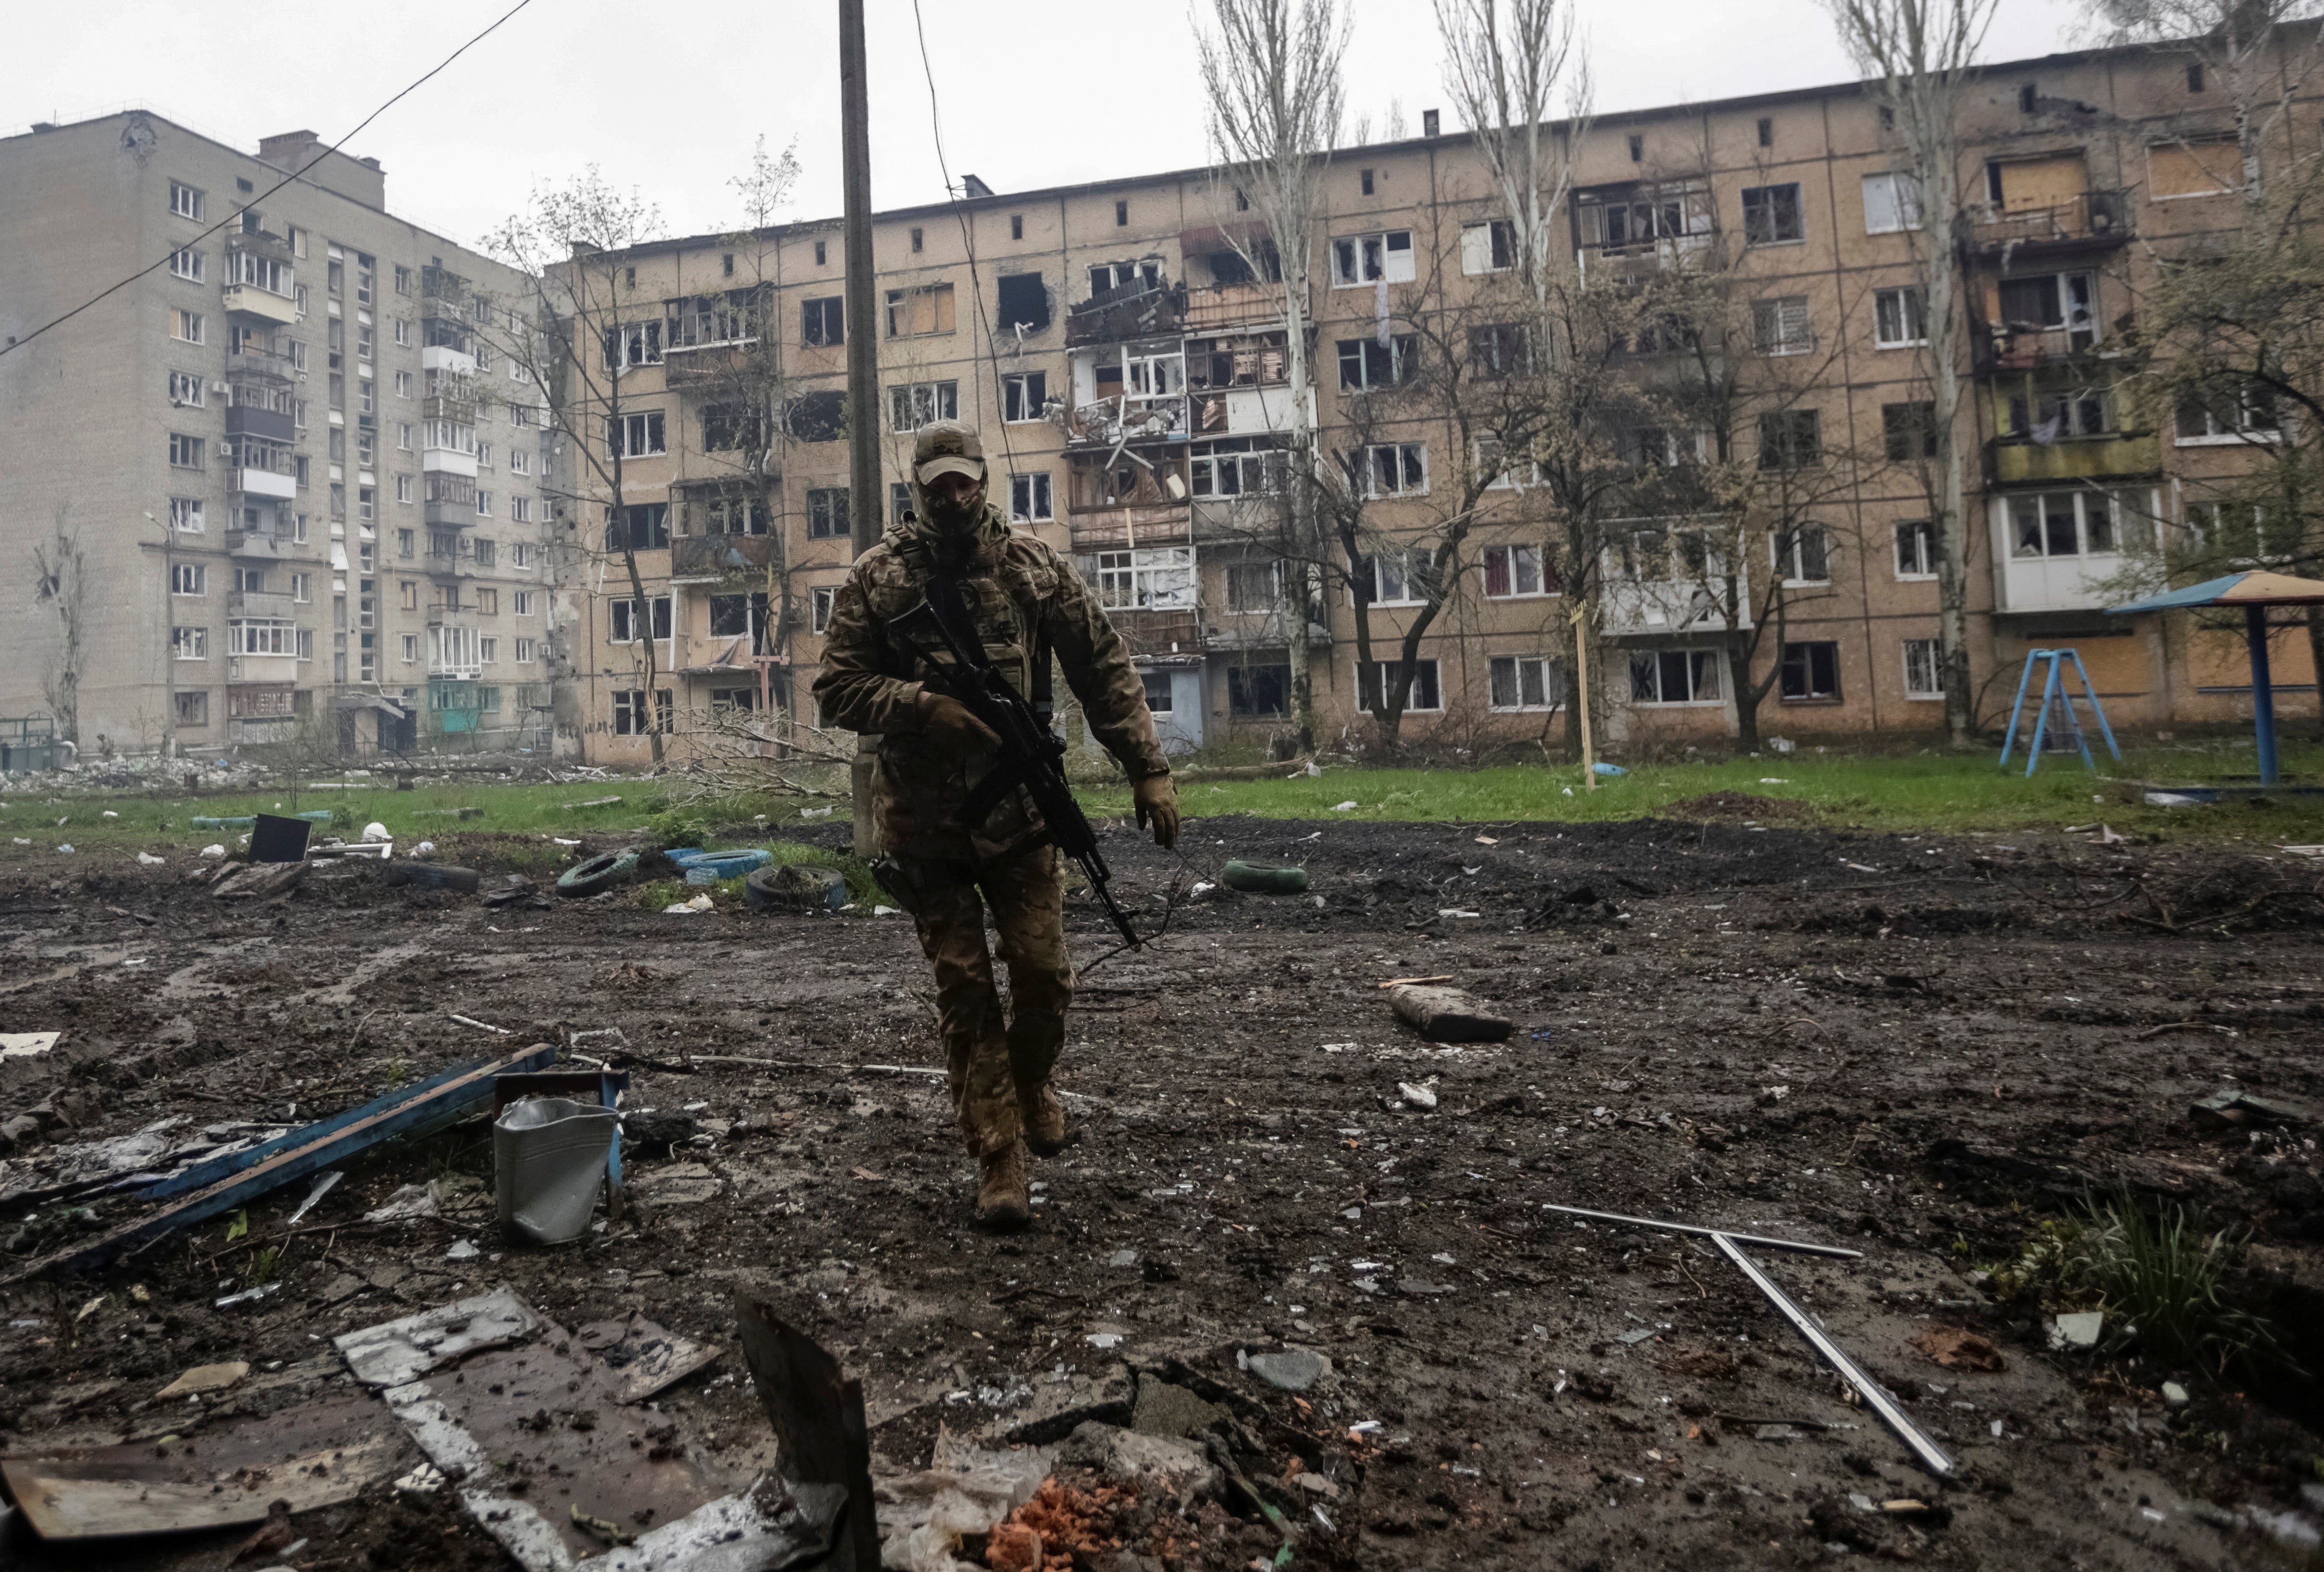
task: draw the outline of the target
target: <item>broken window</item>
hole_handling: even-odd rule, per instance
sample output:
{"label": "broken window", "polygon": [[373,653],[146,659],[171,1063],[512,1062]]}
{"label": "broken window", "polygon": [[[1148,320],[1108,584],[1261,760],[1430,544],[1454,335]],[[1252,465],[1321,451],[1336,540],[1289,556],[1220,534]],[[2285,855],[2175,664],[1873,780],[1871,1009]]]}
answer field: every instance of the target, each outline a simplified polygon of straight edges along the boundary
{"label": "broken window", "polygon": [[1741,195],[1747,242],[1760,244],[1804,241],[1804,226],[1800,184],[1794,182],[1745,188]]}
{"label": "broken window", "polygon": [[1510,270],[1517,264],[1517,244],[1514,223],[1507,219],[1495,219],[1464,224],[1461,238],[1461,252],[1463,273],[1474,275]]}
{"label": "broken window", "polygon": [[1487,379],[1531,373],[1534,368],[1531,333],[1524,324],[1492,324],[1471,326],[1469,332],[1471,375]]}
{"label": "broken window", "polygon": [[2045,445],[2063,437],[2099,436],[2113,430],[2108,395],[2101,387],[2012,394],[2008,400],[2008,434]]}
{"label": "broken window", "polygon": [[1771,565],[1786,585],[1821,584],[1830,582],[1830,548],[1828,533],[1821,525],[1803,524],[1769,533]]}
{"label": "broken window", "polygon": [[1834,641],[1785,642],[1781,648],[1780,671],[1782,699],[1788,703],[1837,703],[1840,698],[1838,643]]}
{"label": "broken window", "polygon": [[1233,666],[1227,669],[1230,715],[1239,718],[1282,717],[1286,712],[1291,671],[1287,663]]}
{"label": "broken window", "polygon": [[2190,400],[2178,406],[2175,415],[2175,437],[2180,446],[2276,440],[2282,430],[2273,392],[2261,384],[2247,384],[2233,400]]}
{"label": "broken window", "polygon": [[838,441],[846,436],[844,394],[835,390],[807,393],[792,402],[788,412],[788,423],[792,437],[802,442]]}
{"label": "broken window", "polygon": [[1933,402],[1927,400],[1885,404],[1882,409],[1886,455],[1890,460],[1901,462],[1937,456],[1938,446]]}
{"label": "broken window", "polygon": [[839,345],[844,342],[844,297],[807,299],[802,301],[801,343],[807,345]]}
{"label": "broken window", "polygon": [[[637,642],[645,620],[639,612],[639,602],[631,597],[611,602],[611,643]],[[667,639],[671,636],[671,596],[649,597],[651,612],[651,639]]]}
{"label": "broken window", "polygon": [[1220,286],[1244,285],[1260,281],[1281,282],[1281,257],[1270,241],[1251,242],[1256,260],[1232,249],[1211,253],[1206,261],[1213,284]]}
{"label": "broken window", "polygon": [[613,730],[615,735],[646,735],[650,730],[669,731],[674,720],[674,701],[671,690],[666,688],[655,690],[653,709],[649,712],[646,690],[615,690],[613,694]]}
{"label": "broken window", "polygon": [[1895,527],[1895,569],[1898,579],[1919,579],[1935,576],[1936,569],[1931,523],[1926,519],[1899,521]]}
{"label": "broken window", "polygon": [[1402,688],[1405,712],[1434,712],[1443,708],[1437,661],[1432,657],[1412,661],[1408,687],[1405,682],[1405,662],[1395,660],[1380,660],[1357,664],[1358,702],[1366,710],[1385,707],[1384,694],[1395,694]]}
{"label": "broken window", "polygon": [[1040,273],[1004,274],[998,278],[998,326],[1002,332],[1031,333],[1047,328],[1052,321],[1049,299]]}
{"label": "broken window", "polygon": [[2021,559],[2116,554],[2116,543],[2112,499],[2103,492],[2076,491],[2011,497],[2008,501],[2012,556]]}
{"label": "broken window", "polygon": [[1619,188],[1615,190],[1581,193],[1574,199],[1584,247],[1617,251],[1631,249],[1691,251],[1705,244],[1716,228],[1715,207],[1708,189],[1692,183],[1661,187],[1643,186]]}
{"label": "broken window", "polygon": [[1941,669],[1940,664],[1939,641],[1933,639],[1907,639],[1902,641],[1904,669],[1904,689],[1907,699],[1933,699],[1942,697]]}
{"label": "broken window", "polygon": [[1334,287],[1349,287],[1384,280],[1389,282],[1411,281],[1416,276],[1416,255],[1410,230],[1398,230],[1335,238],[1331,242]]}
{"label": "broken window", "polygon": [[1417,344],[1416,335],[1395,335],[1388,345],[1381,345],[1376,336],[1336,342],[1340,371],[1340,386],[1346,391],[1367,391],[1393,386],[1406,375]]}
{"label": "broken window", "polygon": [[1194,554],[1192,547],[1174,547],[1097,554],[1097,579],[1100,604],[1109,610],[1190,610],[1195,605]]}
{"label": "broken window", "polygon": [[1504,435],[1490,431],[1475,438],[1473,450],[1474,473],[1490,476],[1485,483],[1486,489],[1521,489],[1542,483],[1545,474],[1538,456],[1524,453],[1513,459],[1508,457]]}
{"label": "broken window", "polygon": [[914,432],[920,427],[936,420],[958,418],[958,387],[954,380],[898,385],[890,389],[891,430],[899,434]]}
{"label": "broken window", "polygon": [[1367,497],[1426,494],[1428,484],[1425,444],[1419,443],[1368,445],[1343,455],[1351,485]]}
{"label": "broken window", "polygon": [[[665,419],[663,411],[651,410],[609,418],[607,423],[607,448],[612,455],[634,458],[666,453]],[[467,431],[469,444],[473,444],[473,427],[454,427],[453,431]],[[438,443],[430,438],[428,446],[452,446]],[[431,430],[443,423],[429,422]]]}
{"label": "broken window", "polygon": [[1271,494],[1282,492],[1286,474],[1284,453],[1267,437],[1219,438],[1193,445],[1190,453],[1191,492],[1193,495],[1223,497]]}
{"label": "broken window", "polygon": [[1010,476],[1010,522],[1046,521],[1054,518],[1052,497],[1052,477],[1047,471],[1028,473],[1015,473]]}
{"label": "broken window", "polygon": [[1282,331],[1239,336],[1189,339],[1185,345],[1188,387],[1217,389],[1281,382],[1287,377],[1287,357]]}
{"label": "broken window", "polygon": [[954,333],[954,286],[949,282],[885,291],[887,330],[890,337],[921,336]]}
{"label": "broken window", "polygon": [[1093,299],[1118,292],[1132,292],[1160,288],[1161,264],[1159,259],[1148,258],[1144,260],[1102,263],[1092,266],[1089,272]]}
{"label": "broken window", "polygon": [[1046,373],[1041,372],[1008,374],[1002,379],[1003,415],[1006,422],[1019,423],[1042,419],[1047,402]]}
{"label": "broken window", "polygon": [[1562,670],[1554,662],[1545,657],[1494,657],[1489,663],[1489,707],[1498,711],[1544,711],[1557,708],[1563,700]]}
{"label": "broken window", "polygon": [[604,549],[614,551],[667,548],[669,544],[666,503],[656,502],[608,508]]}
{"label": "broken window", "polygon": [[1812,409],[1766,411],[1759,416],[1758,467],[1765,472],[1814,466],[1821,462],[1820,412]]}
{"label": "broken window", "polygon": [[1884,348],[1918,345],[1927,343],[1926,312],[1923,291],[1919,285],[1878,290],[1875,291],[1876,326],[1876,346]]}
{"label": "broken window", "polygon": [[1415,547],[1403,552],[1371,555],[1360,559],[1356,575],[1356,586],[1368,590],[1367,603],[1378,605],[1411,605],[1423,603],[1428,592],[1434,557],[1429,547]]}
{"label": "broken window", "polygon": [[765,423],[761,412],[745,404],[706,405],[702,411],[703,441],[705,452],[718,452],[762,449],[766,445]]}
{"label": "broken window", "polygon": [[742,496],[713,496],[696,502],[703,527],[701,533],[709,536],[742,535],[764,536],[770,531],[770,515],[767,504],[760,499]]}
{"label": "broken window", "polygon": [[764,653],[770,616],[769,597],[763,593],[737,593],[709,596],[709,633],[715,638],[749,638],[752,653]]}
{"label": "broken window", "polygon": [[2062,328],[2068,332],[2068,348],[2079,351],[2092,346],[2101,335],[2095,308],[2096,275],[2085,272],[2075,272],[2001,280],[1996,298],[2002,326],[2007,331],[2036,331]]}
{"label": "broken window", "polygon": [[206,726],[208,722],[208,694],[205,691],[179,692],[173,695],[176,720],[180,726]]}
{"label": "broken window", "polygon": [[1863,176],[1862,191],[1867,234],[1895,233],[1922,228],[1921,193],[1916,177],[1908,172],[1894,172]]}
{"label": "broken window", "polygon": [[1630,659],[1632,702],[1642,704],[1683,704],[1717,703],[1720,696],[1718,654],[1711,651],[1665,650],[1634,653]]}
{"label": "broken window", "polygon": [[1228,611],[1241,613],[1270,612],[1277,607],[1281,600],[1282,564],[1273,560],[1231,563],[1227,566],[1225,584]]}
{"label": "broken window", "polygon": [[848,505],[849,492],[846,488],[816,488],[807,491],[807,538],[812,539],[843,538],[850,534]]}
{"label": "broken window", "polygon": [[[633,366],[661,363],[664,324],[659,319],[617,326],[605,331],[604,350],[607,370],[615,371]],[[440,318],[427,318],[422,325],[431,343],[439,331]],[[451,335],[460,340],[450,347],[466,348],[464,332]],[[335,331],[340,326],[335,319],[328,326]]]}
{"label": "broken window", "polygon": [[820,635],[826,630],[835,606],[838,586],[814,586],[810,591],[810,632]]}

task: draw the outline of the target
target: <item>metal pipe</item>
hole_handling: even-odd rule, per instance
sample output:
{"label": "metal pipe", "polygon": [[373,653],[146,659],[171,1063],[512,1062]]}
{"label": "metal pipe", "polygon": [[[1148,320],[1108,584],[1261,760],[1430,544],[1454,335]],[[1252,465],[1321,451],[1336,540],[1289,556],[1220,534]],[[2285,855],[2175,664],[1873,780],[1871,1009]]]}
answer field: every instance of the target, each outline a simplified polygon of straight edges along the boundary
{"label": "metal pipe", "polygon": [[1762,1248],[1846,1260],[1861,1259],[1863,1253],[1842,1247],[1762,1237],[1711,1228],[1545,1203],[1545,1209],[1583,1218],[1657,1230],[1712,1238],[1729,1237]]}
{"label": "metal pipe", "polygon": [[1930,1472],[1941,1477],[1950,1477],[1957,1467],[1952,1458],[1914,1423],[1891,1395],[1868,1374],[1738,1247],[1738,1237],[1715,1232],[1711,1235],[1717,1246],[1753,1282],[1817,1352],[1906,1445]]}

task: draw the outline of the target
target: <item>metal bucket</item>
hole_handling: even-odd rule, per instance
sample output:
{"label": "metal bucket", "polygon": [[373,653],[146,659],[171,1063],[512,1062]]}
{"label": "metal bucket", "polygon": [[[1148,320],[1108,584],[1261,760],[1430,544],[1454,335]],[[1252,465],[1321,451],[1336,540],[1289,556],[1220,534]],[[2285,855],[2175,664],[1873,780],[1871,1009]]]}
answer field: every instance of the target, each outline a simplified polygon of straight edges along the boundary
{"label": "metal bucket", "polygon": [[618,1116],[613,1108],[558,1098],[532,1098],[512,1104],[493,1126],[493,1154],[498,1218],[504,1236],[515,1241],[546,1245],[570,1242],[586,1234],[605,1175],[613,1142],[618,1138]]}

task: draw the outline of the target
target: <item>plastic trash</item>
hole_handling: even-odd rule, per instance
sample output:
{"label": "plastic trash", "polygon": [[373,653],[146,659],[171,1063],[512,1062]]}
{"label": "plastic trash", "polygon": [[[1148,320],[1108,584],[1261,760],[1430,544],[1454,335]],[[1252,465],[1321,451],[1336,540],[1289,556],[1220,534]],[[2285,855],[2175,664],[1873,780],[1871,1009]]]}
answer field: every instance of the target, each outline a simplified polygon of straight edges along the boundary
{"label": "plastic trash", "polygon": [[1600,760],[1592,765],[1593,771],[1600,776],[1618,777],[1627,775],[1627,769],[1620,766]]}
{"label": "plastic trash", "polygon": [[407,857],[417,858],[431,855],[437,849],[433,841],[423,841],[408,850]]}
{"label": "plastic trash", "polygon": [[374,821],[366,824],[362,833],[362,840],[367,842],[379,842],[392,841],[392,836],[383,823]]}
{"label": "plastic trash", "polygon": [[619,1129],[614,1109],[559,1098],[531,1098],[512,1104],[493,1124],[493,1152],[497,1216],[504,1235],[513,1240],[546,1245],[571,1242],[586,1233]]}
{"label": "plastic trash", "polygon": [[199,855],[205,858],[222,858],[226,855],[226,848],[221,843],[214,843],[202,849]]}
{"label": "plastic trash", "polygon": [[1305,867],[1271,865],[1231,859],[1224,866],[1222,879],[1231,888],[1246,892],[1288,895],[1305,893],[1309,886]]}
{"label": "plastic trash", "polygon": [[137,861],[142,866],[155,867],[163,865],[164,860],[141,850],[137,855]]}
{"label": "plastic trash", "polygon": [[1331,811],[1337,812],[1346,812],[1355,810],[1359,805],[1357,801],[1351,799],[1335,804]]}

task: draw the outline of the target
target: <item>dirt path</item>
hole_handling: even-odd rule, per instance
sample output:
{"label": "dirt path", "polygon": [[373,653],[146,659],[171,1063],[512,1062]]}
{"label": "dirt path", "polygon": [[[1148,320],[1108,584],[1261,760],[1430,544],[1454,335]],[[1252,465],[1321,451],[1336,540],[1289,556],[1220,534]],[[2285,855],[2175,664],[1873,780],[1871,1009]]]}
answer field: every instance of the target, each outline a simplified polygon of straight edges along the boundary
{"label": "dirt path", "polygon": [[[252,1208],[245,1243],[211,1225],[80,1286],[11,1291],[0,1332],[0,1449],[154,1436],[194,1422],[150,1394],[206,1360],[314,1361],[327,1336],[505,1282],[567,1328],[640,1308],[676,1331],[727,1341],[738,1287],[783,1301],[862,1372],[884,1461],[922,1466],[939,1430],[1033,1437],[1127,1363],[1229,1404],[1306,1530],[1296,1566],[1785,1567],[1852,1550],[1961,1567],[2271,1565],[2258,1531],[2214,1527],[2192,1503],[2301,1509],[2313,1389],[2273,1383],[2274,1410],[2186,1373],[2070,1361],[1969,1284],[1970,1266],[2013,1258],[2038,1215],[2111,1186],[2193,1201],[2257,1229],[2255,1281],[2286,1307],[2324,1306],[2315,1143],[2207,1139],[2185,1111],[2221,1085],[2324,1103],[2317,868],[2291,856],[2096,845],[2049,832],[1968,841],[1751,826],[1748,804],[1708,823],[1480,826],[1191,821],[1183,862],[1114,837],[1126,904],[1148,915],[1234,856],[1305,862],[1315,894],[1278,899],[1210,890],[1174,910],[1167,937],[1086,977],[1065,1068],[1082,1143],[1038,1169],[1038,1227],[998,1242],[967,1227],[968,1182],[935,1077],[854,1068],[936,1064],[924,970],[906,920],[641,913],[620,900],[486,910],[473,898],[380,889],[366,869],[316,879],[282,906],[227,910],[152,871],[15,863],[0,875],[0,956],[10,1029],[69,1028],[54,1055],[0,1062],[0,1119],[44,1104],[51,1139],[121,1135],[173,1112],[202,1121],[315,1117],[497,1045],[618,1026],[638,1059],[629,1106],[689,1112],[702,1139],[632,1160],[642,1216],[564,1253],[501,1247],[478,1186],[449,1219],[346,1227],[401,1183],[490,1172],[479,1129],[387,1152],[356,1169],[312,1218],[339,1231],[282,1236],[299,1186]],[[1858,1247],[1861,1262],[1762,1261],[1960,1459],[1960,1479],[1939,1488],[1705,1242],[1582,1227],[1545,1202],[1684,1219]],[[493,1566],[499,1552],[446,1504],[317,1512],[300,1566]],[[1374,983],[1443,972],[1517,1020],[1508,1043],[1440,1049],[1394,1025]],[[764,1435],[745,1382],[696,1380],[664,1404],[744,1453]],[[1211,1510],[1171,1545],[1170,1563],[1243,1567],[1278,1538]],[[1942,1369],[1908,1342],[1932,1324],[1978,1328],[2003,1351],[2000,1373]],[[1296,1395],[1257,1380],[1237,1356],[1289,1346],[1325,1355],[1331,1373]],[[51,1206],[8,1215],[0,1239],[24,1256],[92,1225]],[[210,1308],[271,1243],[285,1288],[253,1310]],[[112,1565],[221,1567],[231,1539]],[[696,1201],[667,1176],[691,1163],[717,1184]],[[1076,951],[1104,949],[1102,927],[1075,903]],[[2163,1378],[2189,1383],[2192,1405],[2164,1418]],[[206,1422],[268,1402],[228,1397]]]}

